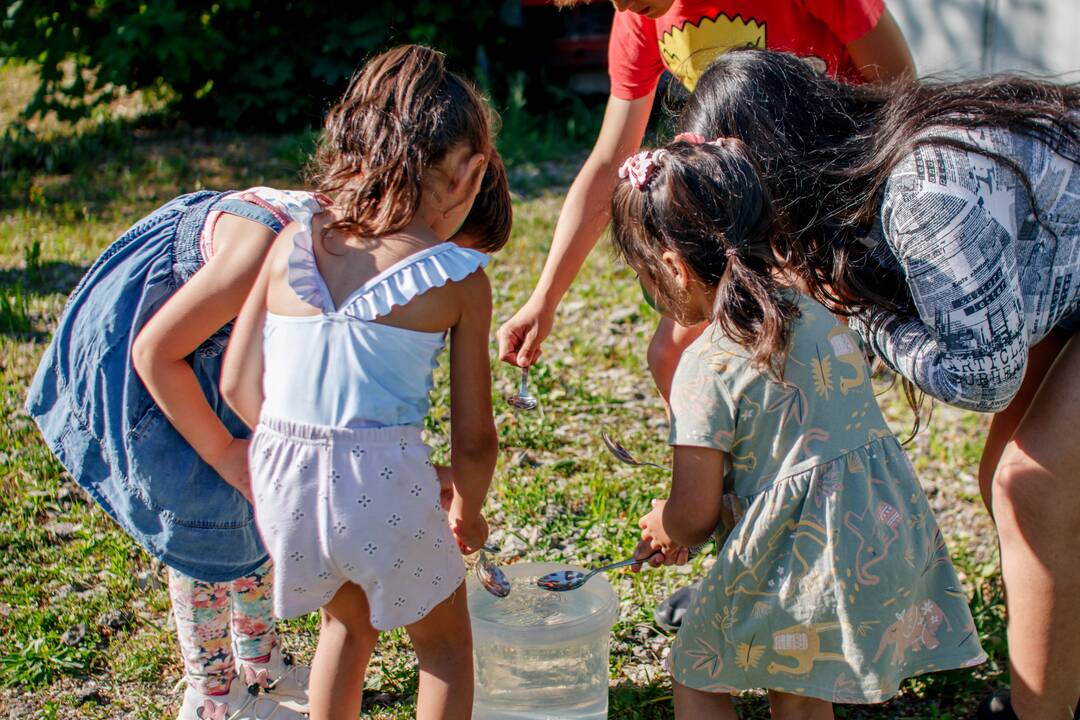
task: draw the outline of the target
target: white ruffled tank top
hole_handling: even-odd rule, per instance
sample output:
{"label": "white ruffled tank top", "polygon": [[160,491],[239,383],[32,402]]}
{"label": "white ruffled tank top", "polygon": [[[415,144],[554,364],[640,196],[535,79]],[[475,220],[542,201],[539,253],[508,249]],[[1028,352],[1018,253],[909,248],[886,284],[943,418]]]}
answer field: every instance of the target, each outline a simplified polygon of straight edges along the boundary
{"label": "white ruffled tank top", "polygon": [[462,279],[487,265],[487,255],[447,242],[425,249],[397,262],[358,288],[337,308],[317,266],[312,245],[311,216],[321,209],[313,200],[311,211],[293,218],[301,224],[289,261],[289,283],[300,299],[321,309],[321,314],[309,316],[284,316],[267,312],[264,333],[263,415],[305,424],[349,428],[421,425],[428,410],[433,370],[445,342],[445,332],[422,332],[373,322],[429,290]]}

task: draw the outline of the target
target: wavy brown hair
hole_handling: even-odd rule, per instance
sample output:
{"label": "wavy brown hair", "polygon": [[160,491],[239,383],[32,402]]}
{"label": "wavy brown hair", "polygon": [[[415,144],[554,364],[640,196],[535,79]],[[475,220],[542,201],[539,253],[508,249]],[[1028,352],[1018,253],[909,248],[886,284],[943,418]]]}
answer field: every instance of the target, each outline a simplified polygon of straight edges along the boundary
{"label": "wavy brown hair", "polygon": [[500,156],[492,150],[478,194],[462,226],[455,235],[467,236],[473,249],[488,253],[495,253],[507,243],[510,235],[512,223],[512,205],[505,168]]}
{"label": "wavy brown hair", "polygon": [[728,336],[751,353],[752,364],[782,382],[792,322],[799,314],[792,296],[778,280],[778,265],[773,250],[774,241],[782,231],[782,223],[763,183],[759,167],[744,143],[730,138],[720,144],[675,141],[653,156],[658,166],[643,190],[624,178],[617,184],[613,198],[612,231],[614,247],[624,260],[655,287],[658,302],[677,311],[680,305],[680,292],[668,273],[662,271],[664,251],[676,251],[701,282],[716,292],[711,317]]}
{"label": "wavy brown hair", "polygon": [[490,110],[477,90],[466,80],[446,69],[444,54],[418,44],[394,48],[371,59],[354,76],[343,98],[329,111],[315,157],[313,179],[319,190],[333,197],[344,210],[342,217],[324,228],[365,237],[377,237],[399,231],[411,221],[419,206],[423,172],[443,159],[449,151],[464,142],[474,152],[492,155]]}

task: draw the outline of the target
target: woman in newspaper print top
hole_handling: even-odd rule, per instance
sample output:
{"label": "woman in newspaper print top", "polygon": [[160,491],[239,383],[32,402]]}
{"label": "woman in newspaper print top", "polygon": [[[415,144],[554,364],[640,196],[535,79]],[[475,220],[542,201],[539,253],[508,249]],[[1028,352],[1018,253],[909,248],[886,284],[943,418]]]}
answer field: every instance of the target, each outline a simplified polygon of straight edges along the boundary
{"label": "woman in newspaper print top", "polygon": [[980,468],[980,487],[997,524],[1008,603],[1013,708],[1021,718],[1071,718],[1080,693],[1080,620],[1068,610],[1080,594],[1080,448],[1075,432],[1080,420],[1080,278],[1080,87],[1004,76],[949,83],[897,82],[888,87],[849,87],[818,74],[793,55],[745,49],[720,56],[701,77],[681,120],[681,130],[709,137],[735,136],[755,150],[790,233],[776,248],[818,301],[849,319],[870,350],[901,375],[914,405],[917,390],[956,406],[994,413]]}

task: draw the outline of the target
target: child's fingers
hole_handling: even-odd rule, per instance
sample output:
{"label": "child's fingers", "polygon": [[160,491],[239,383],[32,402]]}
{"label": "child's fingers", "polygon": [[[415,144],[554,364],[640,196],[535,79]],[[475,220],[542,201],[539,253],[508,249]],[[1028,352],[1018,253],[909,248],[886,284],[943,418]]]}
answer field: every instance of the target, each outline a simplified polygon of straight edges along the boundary
{"label": "child's fingers", "polygon": [[498,352],[500,360],[511,364],[515,366],[519,366],[519,356],[522,340],[521,331],[521,327],[517,325],[513,317],[511,320],[503,324],[497,331]]}
{"label": "child's fingers", "polygon": [[688,562],[688,552],[686,548],[680,547],[672,547],[667,549],[665,556],[665,565],[681,565]]}
{"label": "child's fingers", "polygon": [[439,485],[439,502],[444,511],[449,512],[451,508],[454,494],[453,485],[453,475],[452,468],[448,466],[437,466],[435,467]]}
{"label": "child's fingers", "polygon": [[239,479],[231,483],[236,490],[240,492],[243,496],[250,504],[254,504],[250,475],[245,471]]}
{"label": "child's fingers", "polygon": [[538,327],[535,325],[530,326],[523,339],[517,353],[517,365],[520,367],[526,367],[532,365],[535,361],[539,353],[539,341],[538,337],[539,333]]}
{"label": "child's fingers", "polygon": [[640,572],[644,563],[653,550],[651,543],[647,540],[644,539],[638,543],[633,556],[641,562],[636,562],[630,566],[633,572]]}

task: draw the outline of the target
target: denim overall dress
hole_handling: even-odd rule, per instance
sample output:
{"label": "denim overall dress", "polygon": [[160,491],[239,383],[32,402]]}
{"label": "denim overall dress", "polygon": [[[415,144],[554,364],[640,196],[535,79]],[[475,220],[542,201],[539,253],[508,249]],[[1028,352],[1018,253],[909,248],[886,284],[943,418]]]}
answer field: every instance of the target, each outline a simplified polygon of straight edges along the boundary
{"label": "denim overall dress", "polygon": [[[26,406],[47,443],[76,481],[147,551],[181,573],[208,582],[225,582],[252,572],[267,560],[248,501],[202,460],[165,417],[138,376],[131,362],[132,343],[143,326],[204,264],[199,242],[208,214],[217,210],[258,222],[279,233],[283,225],[281,216],[259,205],[218,192],[200,191],[175,198],[139,222],[106,249],[73,291],[31,385]],[[227,406],[218,389],[222,358],[232,323],[211,336],[187,359],[212,409],[235,437],[248,437],[248,428]]]}

